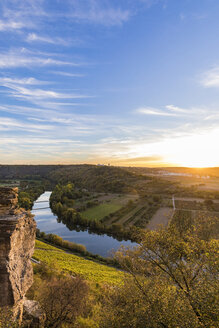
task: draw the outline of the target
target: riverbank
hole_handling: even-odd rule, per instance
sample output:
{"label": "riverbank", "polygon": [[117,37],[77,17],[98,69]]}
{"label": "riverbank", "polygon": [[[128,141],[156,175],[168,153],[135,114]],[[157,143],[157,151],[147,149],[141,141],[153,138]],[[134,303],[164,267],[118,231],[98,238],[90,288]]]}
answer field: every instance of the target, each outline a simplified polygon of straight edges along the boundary
{"label": "riverbank", "polygon": [[48,234],[47,236],[44,232],[40,232],[37,228],[36,240],[37,240],[46,244],[57,248],[66,252],[67,253],[74,254],[93,261],[97,262],[97,263],[109,265],[113,267],[119,267],[119,265],[115,259],[114,258],[104,257],[97,254],[94,254],[87,251],[85,246],[80,244],[73,243],[62,239],[62,238],[58,236],[53,234]]}

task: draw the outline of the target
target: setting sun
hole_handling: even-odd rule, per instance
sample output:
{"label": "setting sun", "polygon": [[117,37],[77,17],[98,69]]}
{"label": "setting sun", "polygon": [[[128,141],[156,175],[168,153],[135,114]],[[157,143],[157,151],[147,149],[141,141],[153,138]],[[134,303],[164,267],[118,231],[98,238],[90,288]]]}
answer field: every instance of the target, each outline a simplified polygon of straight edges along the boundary
{"label": "setting sun", "polygon": [[218,165],[219,161],[219,154],[217,150],[217,143],[219,139],[219,130],[217,129],[215,130],[191,136],[180,138],[179,140],[175,139],[170,141],[168,146],[172,154],[168,156],[168,160],[170,163],[174,163],[180,166],[195,167],[213,167]]}
{"label": "setting sun", "polygon": [[[130,165],[143,166],[174,166],[195,167],[199,168],[206,167],[214,167],[218,165],[219,161],[219,154],[217,150],[217,142],[219,139],[219,129],[213,129],[215,130],[200,132],[194,134],[183,136],[178,136],[170,138],[166,138],[165,140],[158,142],[135,144],[130,146],[130,161],[126,160]],[[131,150],[132,149],[136,150],[133,153]]]}

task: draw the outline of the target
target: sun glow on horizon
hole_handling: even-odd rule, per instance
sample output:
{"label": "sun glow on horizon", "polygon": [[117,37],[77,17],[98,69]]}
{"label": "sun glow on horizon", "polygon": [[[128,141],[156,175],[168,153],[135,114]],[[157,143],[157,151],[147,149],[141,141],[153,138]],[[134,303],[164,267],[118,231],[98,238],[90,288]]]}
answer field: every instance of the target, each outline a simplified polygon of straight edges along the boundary
{"label": "sun glow on horizon", "polygon": [[[185,136],[169,138],[162,141],[156,143],[140,145],[136,145],[136,156],[142,157],[146,154],[155,155],[159,154],[162,158],[161,165],[162,167],[162,162],[166,164],[165,166],[175,166],[200,168],[213,167],[219,166],[219,153],[218,149],[219,133],[219,128],[211,130]],[[159,161],[157,161],[153,166],[159,166]],[[145,167],[147,164],[145,161]]]}
{"label": "sun glow on horizon", "polygon": [[206,133],[185,137],[179,140],[176,140],[173,144],[172,150],[174,150],[173,154],[169,160],[171,163],[175,163],[181,166],[202,168],[207,167],[213,167],[219,165],[219,154],[218,149],[219,133],[219,129],[215,129]]}

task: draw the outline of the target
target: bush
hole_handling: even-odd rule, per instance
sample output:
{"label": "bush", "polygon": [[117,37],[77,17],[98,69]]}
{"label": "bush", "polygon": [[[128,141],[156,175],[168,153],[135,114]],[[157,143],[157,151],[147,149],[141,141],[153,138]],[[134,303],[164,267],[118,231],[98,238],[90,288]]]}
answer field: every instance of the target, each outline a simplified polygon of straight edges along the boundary
{"label": "bush", "polygon": [[86,302],[89,291],[88,286],[85,281],[78,277],[65,277],[57,278],[55,277],[49,281],[45,281],[41,286],[41,290],[37,300],[39,301],[43,310],[45,311],[46,317],[45,327],[51,327],[60,328],[67,324],[69,327],[73,327],[75,322],[79,316],[83,316],[87,311]]}

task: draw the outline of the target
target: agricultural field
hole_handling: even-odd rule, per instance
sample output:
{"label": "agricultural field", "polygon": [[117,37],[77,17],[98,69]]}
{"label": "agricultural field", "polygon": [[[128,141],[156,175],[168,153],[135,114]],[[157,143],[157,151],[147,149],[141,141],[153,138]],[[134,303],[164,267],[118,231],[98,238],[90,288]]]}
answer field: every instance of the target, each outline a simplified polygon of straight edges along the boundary
{"label": "agricultural field", "polygon": [[204,190],[215,191],[219,190],[219,177],[211,177],[207,178],[197,177],[175,176],[162,176],[159,178],[166,180],[177,183],[182,187],[194,187],[198,190]]}
{"label": "agricultural field", "polygon": [[[80,225],[84,227],[89,227],[94,232],[98,231],[102,233],[105,231],[116,234],[124,235],[128,231],[133,231],[132,227],[155,229],[158,224],[167,225],[173,214],[173,206],[172,197],[175,196],[175,205],[176,209],[199,211],[213,212],[219,212],[219,185],[219,177],[205,174],[194,174],[189,171],[175,172],[161,170],[157,171],[140,168],[129,168],[136,178],[134,182],[133,188],[129,188],[122,192],[108,192],[107,189],[103,192],[96,192],[99,188],[92,190],[85,186],[85,188],[72,188],[71,183],[61,187],[55,191],[59,198],[54,199],[54,203],[61,202],[58,207],[54,208],[57,215],[64,217],[66,222],[70,221],[69,216],[75,215],[73,211],[67,213],[67,209],[72,208],[77,211],[78,217],[71,218],[75,226]],[[113,189],[118,190],[116,182]],[[209,203],[213,200],[213,204]]]}
{"label": "agricultural field", "polygon": [[169,221],[172,217],[174,212],[173,209],[173,208],[166,207],[162,207],[158,209],[156,213],[155,213],[150,221],[147,226],[147,229],[152,230],[156,230],[159,226],[160,225],[167,226],[167,225]]}
{"label": "agricultural field", "polygon": [[[91,199],[99,205],[97,205],[80,212],[83,217],[90,220],[96,219],[102,222],[108,226],[110,226],[113,224],[121,225],[126,228],[133,225],[145,228],[160,207],[167,207],[172,206],[172,202],[170,198],[169,199],[163,198],[160,194],[158,195],[149,193],[144,197],[139,197],[138,195],[124,194],[94,194],[93,197],[91,192],[89,198],[77,201],[76,205],[79,206],[79,205],[83,207],[83,205],[87,199]],[[166,218],[162,221],[161,217],[160,219],[161,223],[166,224]]]}
{"label": "agricultural field", "polygon": [[160,197],[158,197],[152,196],[154,197],[149,197],[144,199],[140,198],[134,202],[130,202],[124,207],[112,215],[104,218],[104,223],[109,224],[107,225],[113,224],[117,224],[125,226],[123,227],[128,227],[133,225],[142,227],[146,227],[148,223],[151,219],[154,214],[159,208],[161,205],[162,201]]}
{"label": "agricultural field", "polygon": [[95,262],[76,255],[67,253],[64,251],[53,246],[51,246],[40,241],[36,240],[35,250],[33,258],[40,262],[44,262],[50,266],[56,268],[61,271],[66,272],[72,275],[78,276],[78,275],[94,283],[105,283],[114,285],[118,285],[122,282],[123,274],[122,272],[112,267]]}
{"label": "agricultural field", "polygon": [[98,194],[94,199],[94,201],[99,205],[95,206],[90,207],[92,208],[87,208],[86,210],[81,212],[82,217],[83,217],[90,220],[96,219],[97,220],[101,220],[105,217],[116,212],[128,204],[129,201],[136,201],[138,198],[138,196],[134,195],[111,194],[110,194]]}
{"label": "agricultural field", "polygon": [[219,212],[219,201],[217,200],[208,199],[204,200],[205,199],[191,198],[183,198],[175,197],[175,200],[176,208],[181,209],[187,209],[205,211],[212,211]]}
{"label": "agricultural field", "polygon": [[113,202],[109,202],[111,203],[103,203],[99,205],[92,208],[88,209],[85,211],[81,212],[82,217],[91,220],[93,219],[100,220],[106,216],[110,214],[115,212],[121,208],[122,208],[122,204],[117,203]]}
{"label": "agricultural field", "polygon": [[215,218],[215,217],[219,218],[219,201],[217,200],[193,198],[181,198],[177,197],[176,199],[175,197],[175,204],[176,208],[172,216],[172,220],[176,220],[182,225],[180,226],[185,227],[187,221],[193,219],[202,217]]}

